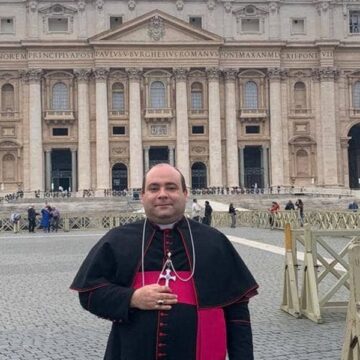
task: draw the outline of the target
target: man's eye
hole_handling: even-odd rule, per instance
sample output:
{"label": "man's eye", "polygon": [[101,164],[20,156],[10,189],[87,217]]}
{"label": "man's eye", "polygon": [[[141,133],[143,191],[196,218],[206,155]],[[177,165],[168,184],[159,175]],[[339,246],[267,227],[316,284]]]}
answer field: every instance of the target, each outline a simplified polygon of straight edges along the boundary
{"label": "man's eye", "polygon": [[169,191],[176,191],[177,190],[177,186],[175,185],[170,185],[165,188]]}
{"label": "man's eye", "polygon": [[148,188],[148,191],[153,192],[155,192],[159,190],[159,188],[154,186],[152,186]]}

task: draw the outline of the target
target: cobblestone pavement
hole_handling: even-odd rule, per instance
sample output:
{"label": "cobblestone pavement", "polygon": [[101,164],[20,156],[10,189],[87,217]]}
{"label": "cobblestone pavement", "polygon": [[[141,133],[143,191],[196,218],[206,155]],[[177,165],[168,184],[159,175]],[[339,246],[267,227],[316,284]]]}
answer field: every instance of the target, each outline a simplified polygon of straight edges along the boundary
{"label": "cobblestone pavement", "polygon": [[[12,234],[0,234],[0,360],[94,360],[102,359],[110,324],[82,310],[78,302],[77,295],[68,288],[80,264],[90,248],[104,232],[79,232],[51,234],[47,235],[41,233],[16,235]],[[344,313],[329,313],[324,316],[326,323],[319,325],[305,319],[296,319],[282,312],[279,308],[281,302],[284,260],[284,256],[243,245],[234,244],[254,274],[260,285],[260,293],[251,303],[256,360],[339,360],[340,356],[346,317]],[[232,229],[221,229],[227,234],[274,245],[281,247],[283,232],[260,229],[240,228]]]}

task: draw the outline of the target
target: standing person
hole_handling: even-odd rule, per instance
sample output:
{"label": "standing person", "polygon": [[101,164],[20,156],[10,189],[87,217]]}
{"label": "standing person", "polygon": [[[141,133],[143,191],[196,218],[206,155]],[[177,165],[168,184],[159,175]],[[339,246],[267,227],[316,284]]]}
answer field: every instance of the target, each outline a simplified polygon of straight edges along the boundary
{"label": "standing person", "polygon": [[48,205],[47,205],[42,209],[41,210],[41,219],[40,226],[43,230],[45,232],[50,232],[50,227],[51,211],[51,207]]}
{"label": "standing person", "polygon": [[304,205],[301,199],[298,199],[295,204],[296,205],[296,209],[299,210],[299,216],[300,226],[302,227],[304,223]]}
{"label": "standing person", "polygon": [[198,205],[197,199],[193,199],[192,210],[192,219],[199,222],[201,219],[201,214],[202,208],[199,203]]}
{"label": "standing person", "polygon": [[82,306],[94,314],[112,321],[112,328],[107,345],[104,360],[150,360],[161,359],[184,360],[225,360],[227,349],[230,360],[242,359],[253,360],[252,334],[248,304],[250,298],[257,293],[257,284],[244,263],[226,236],[213,228],[187,218],[184,215],[188,193],[183,175],[175,168],[168,164],[158,164],[150,169],[144,178],[142,192],[142,201],[147,219],[110,230],[92,249],[83,263],[71,286],[73,290],[78,291]]}
{"label": "standing person", "polygon": [[274,229],[275,221],[275,216],[280,209],[280,205],[275,201],[273,201],[272,204],[271,208],[269,209],[270,213],[269,218],[269,222],[271,229]]}
{"label": "standing person", "polygon": [[230,203],[229,208],[229,213],[231,217],[231,228],[235,228],[236,226],[236,210],[234,206],[233,207],[233,203]]}
{"label": "standing person", "polygon": [[57,232],[58,230],[60,218],[60,214],[59,210],[55,207],[53,207],[51,211],[51,225],[52,231],[53,231]]}
{"label": "standing person", "polygon": [[205,206],[204,217],[202,223],[207,225],[211,226],[212,216],[213,209],[212,208],[209,202],[210,201],[205,201]]}
{"label": "standing person", "polygon": [[285,206],[285,208],[283,209],[288,210],[295,210],[295,207],[292,201],[290,199]]}
{"label": "standing person", "polygon": [[29,226],[28,224],[29,232],[35,232],[36,222],[36,216],[40,214],[38,213],[37,213],[33,205],[32,205],[28,208],[27,213],[28,211],[28,218]]}

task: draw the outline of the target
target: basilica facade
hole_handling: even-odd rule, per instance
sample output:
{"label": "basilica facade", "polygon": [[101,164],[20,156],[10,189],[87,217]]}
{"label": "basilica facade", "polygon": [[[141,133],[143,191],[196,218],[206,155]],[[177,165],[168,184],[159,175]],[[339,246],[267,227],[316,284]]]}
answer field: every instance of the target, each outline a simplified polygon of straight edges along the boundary
{"label": "basilica facade", "polygon": [[140,188],[144,173],[157,162],[170,162],[182,171],[189,186],[193,188],[215,187],[288,186],[360,188],[360,1],[330,0],[285,0],[281,1],[207,0],[148,1],[142,0],[16,0],[0,1],[0,191],[6,193],[22,189],[26,192],[56,190],[60,187],[72,191]]}

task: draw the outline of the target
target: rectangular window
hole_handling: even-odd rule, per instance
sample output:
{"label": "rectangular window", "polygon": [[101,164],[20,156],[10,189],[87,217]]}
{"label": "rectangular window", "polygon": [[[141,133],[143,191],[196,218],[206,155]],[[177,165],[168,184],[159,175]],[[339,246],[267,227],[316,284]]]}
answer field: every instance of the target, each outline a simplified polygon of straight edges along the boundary
{"label": "rectangular window", "polygon": [[53,128],[52,131],[52,135],[55,136],[68,136],[68,128]]}
{"label": "rectangular window", "polygon": [[202,18],[200,17],[194,16],[190,16],[189,19],[189,23],[194,26],[200,28],[202,28]]}
{"label": "rectangular window", "polygon": [[68,18],[64,17],[53,17],[48,19],[48,26],[49,32],[68,32]]}
{"label": "rectangular window", "polygon": [[260,126],[256,126],[252,125],[250,126],[246,126],[246,134],[259,134],[260,132]]}
{"label": "rectangular window", "polygon": [[291,33],[295,35],[298,34],[305,34],[305,20],[303,19],[292,19],[291,26]]}
{"label": "rectangular window", "polygon": [[112,129],[113,136],[114,135],[125,135],[125,126],[114,126]]}
{"label": "rectangular window", "polygon": [[204,126],[192,126],[192,134],[204,134],[205,132],[204,130]]}
{"label": "rectangular window", "polygon": [[0,21],[0,33],[5,34],[10,34],[14,33],[14,19],[12,18],[1,18]]}
{"label": "rectangular window", "polygon": [[350,11],[349,22],[349,29],[350,33],[360,33],[360,11]]}
{"label": "rectangular window", "polygon": [[241,28],[242,32],[253,33],[259,33],[260,31],[260,20],[256,18],[243,18],[245,19],[241,19]]}
{"label": "rectangular window", "polygon": [[112,29],[122,24],[123,22],[123,20],[121,16],[111,16],[110,19],[110,29]]}

